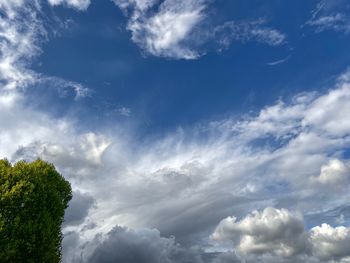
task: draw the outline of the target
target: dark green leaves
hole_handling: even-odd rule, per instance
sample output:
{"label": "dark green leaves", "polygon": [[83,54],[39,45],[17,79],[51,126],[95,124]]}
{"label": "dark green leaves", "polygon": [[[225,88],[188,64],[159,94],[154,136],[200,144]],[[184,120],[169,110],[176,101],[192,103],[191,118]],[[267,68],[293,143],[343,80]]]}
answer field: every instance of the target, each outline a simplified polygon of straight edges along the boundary
{"label": "dark green leaves", "polygon": [[56,263],[60,262],[61,256],[61,226],[64,215],[64,211],[67,207],[68,203],[72,196],[70,184],[57,172],[54,166],[41,160],[30,163],[23,162],[19,162],[13,166],[6,160],[0,160],[0,262],[45,262]]}

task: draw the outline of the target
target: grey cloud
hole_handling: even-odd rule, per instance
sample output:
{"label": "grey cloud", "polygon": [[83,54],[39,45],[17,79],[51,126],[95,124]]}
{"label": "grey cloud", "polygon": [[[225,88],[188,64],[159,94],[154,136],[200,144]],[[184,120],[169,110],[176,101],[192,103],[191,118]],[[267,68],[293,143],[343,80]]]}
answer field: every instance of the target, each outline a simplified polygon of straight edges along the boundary
{"label": "grey cloud", "polygon": [[233,252],[226,252],[224,253],[218,253],[212,262],[213,263],[240,263],[243,261]]}
{"label": "grey cloud", "polygon": [[62,242],[62,262],[67,263],[78,262],[74,259],[73,258],[75,253],[78,246],[80,240],[79,235],[79,233],[74,231],[70,231],[70,232],[64,234]]}
{"label": "grey cloud", "polygon": [[184,248],[177,244],[174,238],[165,238],[161,237],[159,231],[150,229],[132,230],[120,227],[116,227],[111,231],[109,232],[106,239],[99,244],[87,262],[92,263],[106,263],[110,262],[116,263],[120,262],[121,263],[201,263],[202,261],[198,250],[194,248]]}
{"label": "grey cloud", "polygon": [[69,206],[66,211],[65,214],[64,222],[64,226],[74,225],[78,225],[82,223],[88,214],[89,210],[92,208],[95,203],[95,201],[92,196],[76,191],[77,192],[73,192],[73,197],[69,204]]}

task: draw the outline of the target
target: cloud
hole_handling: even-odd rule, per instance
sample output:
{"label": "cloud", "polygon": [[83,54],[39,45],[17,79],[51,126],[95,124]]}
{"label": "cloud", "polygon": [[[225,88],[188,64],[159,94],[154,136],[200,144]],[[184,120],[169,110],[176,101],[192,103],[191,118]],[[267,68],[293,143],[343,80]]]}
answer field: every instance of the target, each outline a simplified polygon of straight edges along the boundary
{"label": "cloud", "polygon": [[282,209],[266,208],[261,212],[255,211],[250,215],[238,222],[236,218],[232,217],[227,218],[220,222],[212,237],[215,240],[232,240],[240,252],[244,254],[258,254],[271,253],[283,257],[289,257],[301,253],[307,249],[305,236],[303,219],[301,214],[291,214],[288,210]]}
{"label": "cloud", "polygon": [[237,23],[233,21],[230,21],[216,27],[214,31],[215,38],[222,47],[228,47],[233,40],[245,42],[254,41],[272,46],[277,46],[285,44],[287,41],[287,36],[279,31],[275,29],[264,26],[265,22],[266,21],[260,20],[257,21]]}
{"label": "cloud", "polygon": [[27,68],[27,66],[34,57],[42,52],[38,46],[45,38],[45,31],[38,17],[36,10],[38,8],[39,2],[37,1],[33,1],[29,4],[25,4],[24,1],[17,0],[19,1],[0,1],[0,10],[3,10],[3,14],[0,18],[0,72],[1,90],[14,90],[14,89],[27,86],[33,82],[35,78],[35,73]]}
{"label": "cloud", "polygon": [[75,8],[79,10],[86,10],[89,6],[91,2],[89,1],[91,0],[48,0],[49,4],[54,6],[61,5],[67,5],[67,6]]}
{"label": "cloud", "polygon": [[224,23],[223,25],[212,25],[208,16],[208,10],[210,7],[210,1],[204,0],[176,1],[172,0],[158,1],[137,1],[113,0],[125,13],[129,20],[127,28],[132,34],[132,39],[146,54],[150,54],[156,56],[177,59],[195,59],[203,55],[208,51],[206,46],[213,46],[213,50],[222,50],[223,46],[227,48],[233,40],[246,42],[247,41],[255,41],[273,46],[278,46],[286,43],[286,36],[277,30],[269,27],[263,26],[264,22],[260,20],[252,22],[236,23],[232,21]]}
{"label": "cloud", "polygon": [[[219,221],[231,214],[243,215],[253,210],[275,205],[291,210],[299,210],[308,218],[318,214],[313,226],[330,222],[322,212],[348,203],[348,184],[344,184],[344,190],[340,197],[338,188],[328,187],[326,191],[321,187],[321,175],[329,180],[331,174],[338,173],[343,179],[342,165],[333,164],[335,159],[347,166],[348,161],[342,152],[350,145],[348,119],[350,86],[344,76],[337,81],[334,88],[322,94],[302,93],[285,102],[279,101],[255,114],[238,119],[232,118],[202,123],[187,129],[180,129],[161,138],[139,141],[113,129],[93,132],[81,128],[77,129],[74,121],[68,118],[55,118],[46,113],[30,108],[20,93],[3,93],[0,97],[0,122],[8,124],[0,132],[1,157],[10,157],[14,161],[21,159],[31,160],[39,157],[54,163],[61,173],[71,180],[75,192],[79,192],[94,198],[96,206],[86,214],[88,201],[82,198],[75,209],[81,217],[63,231],[76,241],[74,257],[91,250],[87,245],[99,235],[102,239],[117,225],[133,228],[156,228],[164,236],[174,235],[182,244],[201,245],[208,243],[208,235]],[[301,248],[295,243],[304,235],[298,215],[281,210],[254,214],[246,219],[233,221],[241,236],[246,236],[240,247],[240,251],[264,257],[265,262],[270,262],[264,252],[270,247],[272,256],[297,254]],[[243,228],[243,222],[248,222],[252,230],[260,229],[268,233],[276,227],[276,235],[260,236]],[[275,225],[258,225],[264,218],[275,218]],[[347,222],[347,213],[340,211],[333,212],[336,218],[343,214]],[[309,183],[315,178],[320,178],[318,184]],[[74,238],[73,233],[78,233],[79,239]],[[290,231],[298,235],[289,237]],[[335,179],[335,184],[341,183]]]}
{"label": "cloud", "polygon": [[[0,1],[0,5],[7,14],[1,17],[3,34],[7,37],[1,38],[3,50],[0,57],[2,84],[0,96],[0,121],[3,125],[0,131],[0,156],[16,161],[20,159],[32,160],[39,157],[54,163],[61,173],[71,181],[76,196],[72,205],[73,211],[67,213],[70,223],[65,226],[65,263],[95,251],[93,259],[101,259],[110,252],[118,251],[119,240],[135,246],[143,257],[144,247],[151,249],[151,257],[181,262],[180,258],[196,261],[198,253],[184,248],[194,245],[208,247],[208,236],[221,219],[233,214],[239,218],[253,210],[269,206],[284,207],[289,211],[300,210],[307,220],[318,215],[312,226],[330,222],[324,211],[331,211],[336,207],[344,207],[349,201],[348,186],[345,182],[341,197],[337,188],[318,187],[325,181],[339,184],[345,176],[341,163],[346,166],[349,161],[344,153],[350,145],[350,128],[348,118],[350,111],[350,94],[349,73],[344,75],[325,93],[302,93],[287,101],[280,100],[258,112],[240,118],[234,117],[200,123],[188,128],[182,128],[160,137],[145,138],[141,141],[127,134],[132,134],[126,127],[118,127],[124,131],[109,127],[95,127],[93,132],[68,116],[56,117],[35,108],[21,90],[44,77],[29,70],[32,59],[39,54],[41,41],[45,41],[45,32],[37,29],[43,26],[36,5],[24,5],[24,1]],[[310,232],[302,230],[298,215],[282,210],[255,213],[246,219],[253,232],[243,228],[244,219],[232,222],[238,227],[238,234],[246,237],[240,249],[247,254],[259,255],[266,262],[281,262],[275,256],[298,254],[302,249],[293,243],[305,234],[310,238]],[[188,38],[205,19],[205,8],[201,10],[201,2],[185,3],[177,9],[169,2],[143,1],[117,2],[132,14],[129,18],[150,23],[156,16],[173,12],[183,14],[183,10],[196,12],[204,18],[184,31],[178,31],[175,40],[165,41],[162,47],[162,56],[180,54],[183,50],[198,51],[187,44]],[[263,23],[249,25],[240,41],[252,40],[269,44],[284,42]],[[326,258],[339,258],[344,261],[347,256],[340,241],[330,241],[340,252],[332,248]],[[332,212],[334,218],[343,218],[342,222],[349,222],[346,210],[337,209]],[[262,218],[275,218],[277,227],[261,224]],[[233,254],[221,254],[215,260],[224,262],[235,258]],[[307,257],[323,258],[314,247]],[[184,246],[177,246],[173,238],[162,238],[173,234]],[[114,230],[116,225],[126,226],[130,230]],[[235,26],[227,26],[228,31],[234,30],[241,31]],[[159,38],[150,38],[156,42],[164,37],[161,33]],[[77,96],[84,94],[78,85]],[[48,86],[56,88],[51,78]],[[148,241],[153,241],[158,247],[151,246]],[[272,38],[262,37],[262,31]],[[255,234],[261,228],[262,236]],[[318,185],[312,184],[312,180],[318,181]],[[318,233],[317,240],[323,240]],[[170,19],[168,23],[178,23]],[[235,241],[240,246],[241,239]],[[90,210],[92,202],[96,205]],[[130,229],[149,229],[144,231]]]}
{"label": "cloud", "polygon": [[88,214],[89,210],[91,209],[95,202],[92,196],[77,191],[73,193],[73,197],[71,201],[69,203],[69,207],[66,209],[65,213],[64,224],[65,226],[70,225],[77,225],[81,224]]}
{"label": "cloud", "polygon": [[185,248],[176,243],[175,238],[165,238],[161,237],[159,231],[152,229],[133,230],[120,227],[116,227],[108,233],[107,238],[98,245],[87,262],[92,263],[122,262],[127,263],[184,263],[188,262],[195,263],[201,263],[202,261],[198,250],[194,248]]}
{"label": "cloud", "polygon": [[204,19],[205,14],[203,13],[206,6],[206,1],[202,0],[181,1],[165,0],[158,7],[158,11],[154,13],[148,10],[158,2],[156,1],[132,1],[127,5],[125,1],[115,1],[117,5],[124,9],[126,5],[135,9],[130,19],[127,27],[132,33],[132,40],[140,46],[144,50],[151,54],[156,56],[176,58],[192,59],[198,57],[199,53],[186,44],[189,36],[197,25]]}
{"label": "cloud", "polygon": [[291,212],[285,209],[277,209],[269,207],[260,212],[256,211],[239,221],[232,217],[228,217],[220,222],[212,236],[213,240],[231,240],[236,251],[240,253],[243,257],[250,258],[258,257],[263,258],[262,262],[271,262],[266,260],[269,256],[271,260],[276,260],[281,262],[286,260],[297,261],[303,258],[305,262],[347,262],[350,257],[350,251],[348,244],[350,237],[350,229],[342,226],[334,228],[326,224],[312,228],[309,232],[305,230],[303,217],[299,214]]}
{"label": "cloud", "polygon": [[319,176],[317,177],[312,178],[314,182],[324,185],[328,187],[337,186],[335,187],[341,188],[348,183],[348,180],[350,176],[350,169],[348,165],[341,161],[336,159],[332,159],[334,160],[330,160],[328,164],[321,167],[321,172]]}
{"label": "cloud", "polygon": [[314,27],[317,33],[318,33],[329,30],[340,31],[345,33],[349,33],[350,31],[350,21],[345,15],[338,13],[335,14],[326,16],[319,17],[316,19],[311,20],[307,22],[307,25]]}
{"label": "cloud", "polygon": [[350,237],[350,228],[343,227],[332,227],[327,224],[321,224],[323,225],[312,228],[310,232],[310,239],[313,246],[313,254],[321,260],[324,261],[349,262],[350,258],[350,251],[349,247]]}
{"label": "cloud", "polygon": [[[0,132],[0,155],[15,161],[21,159],[31,160],[40,157],[55,164],[59,171],[71,181],[75,193],[84,193],[84,198],[78,198],[75,207],[76,215],[70,215],[75,220],[63,230],[70,237],[66,240],[75,244],[65,262],[75,262],[71,259],[94,250],[87,245],[100,236],[102,242],[117,224],[135,229],[146,228],[155,228],[164,236],[174,235],[183,246],[208,244],[208,235],[219,221],[231,214],[244,215],[253,210],[273,206],[284,207],[290,211],[299,210],[307,219],[314,218],[312,226],[333,222],[323,212],[348,204],[348,183],[344,184],[341,196],[337,187],[320,187],[322,181],[331,180],[337,186],[341,181],[333,178],[344,178],[343,168],[349,163],[343,152],[350,144],[350,129],[348,122],[350,86],[344,74],[337,82],[334,88],[324,93],[302,93],[285,102],[279,101],[253,115],[200,123],[188,129],[180,129],[163,137],[154,139],[146,138],[141,142],[116,130],[101,129],[94,132],[76,126],[75,121],[66,117],[58,118],[30,107],[20,92],[0,93],[0,123],[7,123]],[[272,262],[264,252],[270,248],[271,256],[298,254],[301,249],[296,243],[304,234],[298,216],[288,211],[268,211],[254,214],[246,219],[232,221],[239,236],[246,236],[245,241],[235,240],[243,253],[259,255],[267,262]],[[244,228],[244,221],[252,230],[270,233],[276,227],[275,235],[265,234],[261,236]],[[344,214],[343,221],[348,222],[347,214],[341,209],[331,213],[337,218]],[[273,226],[261,224],[264,218],[276,218]],[[85,195],[94,198],[94,209],[89,209],[91,203]],[[311,183],[316,177],[319,182]],[[295,235],[289,236],[292,231]]]}
{"label": "cloud", "polygon": [[[42,9],[42,1],[37,0],[28,2],[19,0],[13,1],[0,1],[0,10],[2,13],[0,20],[0,92],[19,92],[25,88],[31,87],[35,85],[43,84],[61,91],[72,89],[76,95],[74,99],[78,99],[86,97],[90,94],[90,90],[78,83],[51,76],[46,76],[32,70],[31,65],[34,59],[38,57],[42,52],[41,47],[43,43],[49,40],[51,23],[50,18],[43,16]],[[79,4],[87,1],[73,1],[67,1],[72,4]]]}
{"label": "cloud", "polygon": [[343,12],[346,10],[348,11],[348,7],[345,2],[341,0],[342,1],[334,1],[332,4],[331,1],[321,1],[317,6],[312,12],[312,17],[304,24],[310,27],[314,28],[316,33],[320,33],[326,31],[332,31],[341,32],[347,34],[350,32],[350,21],[347,12]]}

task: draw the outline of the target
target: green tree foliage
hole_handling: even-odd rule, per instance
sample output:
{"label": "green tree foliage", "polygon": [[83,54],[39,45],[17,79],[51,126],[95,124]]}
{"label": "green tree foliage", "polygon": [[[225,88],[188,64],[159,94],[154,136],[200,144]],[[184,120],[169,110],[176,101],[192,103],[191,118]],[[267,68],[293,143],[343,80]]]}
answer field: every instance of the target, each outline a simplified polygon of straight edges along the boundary
{"label": "green tree foliage", "polygon": [[22,161],[17,163],[13,166],[6,160],[0,160],[0,262],[5,263],[58,263],[61,259],[61,243],[62,239],[61,226],[64,216],[64,211],[67,207],[69,201],[72,197],[71,187],[69,183],[58,173],[53,165],[40,160],[29,163]]}

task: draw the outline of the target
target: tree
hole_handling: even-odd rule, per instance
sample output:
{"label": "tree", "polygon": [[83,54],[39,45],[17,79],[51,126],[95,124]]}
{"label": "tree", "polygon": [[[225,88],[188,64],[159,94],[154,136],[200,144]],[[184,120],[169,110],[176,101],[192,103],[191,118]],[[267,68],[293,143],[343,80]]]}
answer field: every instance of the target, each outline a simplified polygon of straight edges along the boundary
{"label": "tree", "polygon": [[72,195],[71,186],[56,170],[52,164],[39,160],[29,163],[21,161],[12,166],[7,160],[0,160],[0,262],[8,263],[58,263],[61,259],[61,243],[62,239],[61,226],[64,216],[64,211],[67,207]]}

